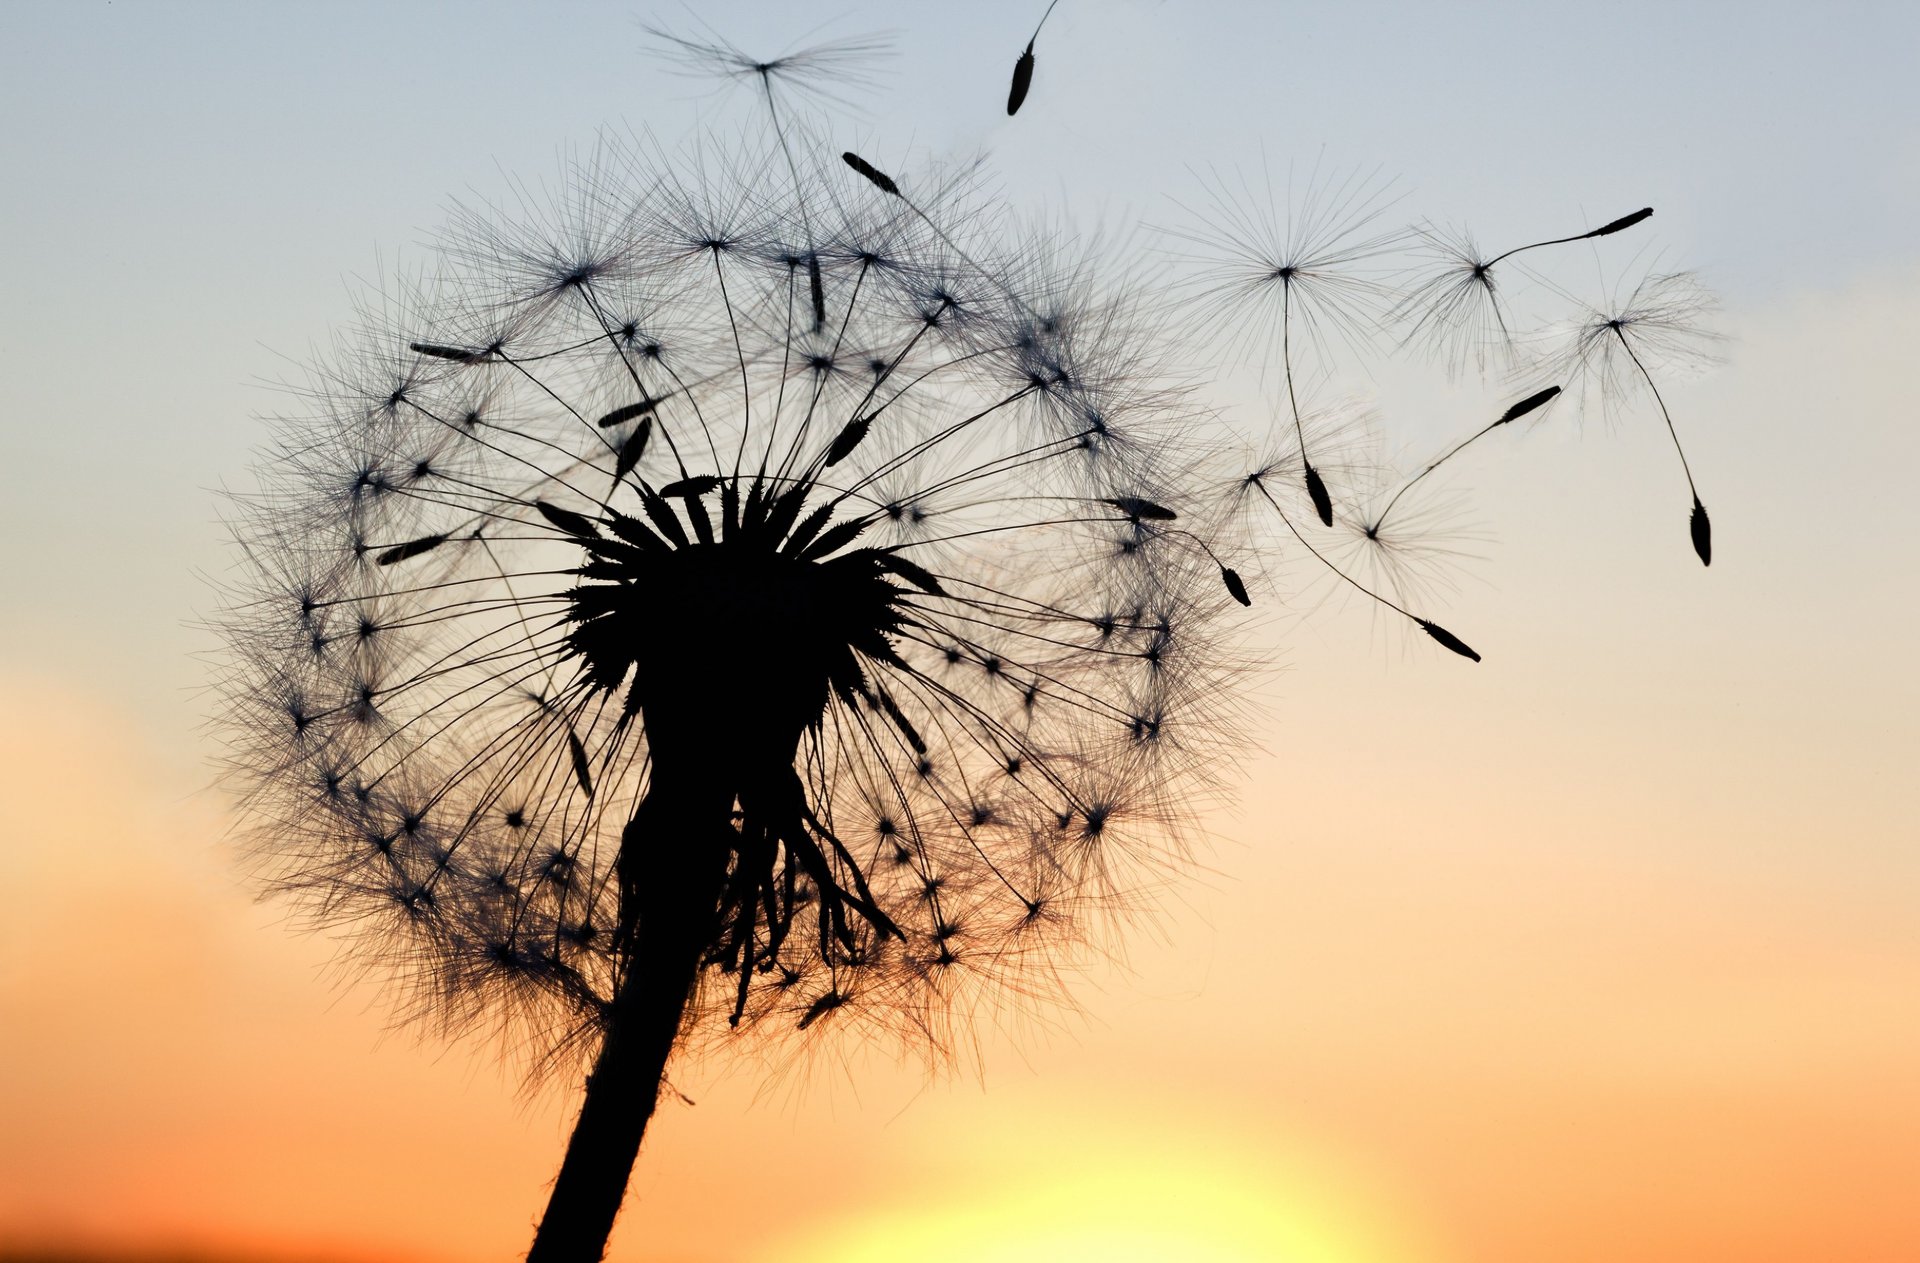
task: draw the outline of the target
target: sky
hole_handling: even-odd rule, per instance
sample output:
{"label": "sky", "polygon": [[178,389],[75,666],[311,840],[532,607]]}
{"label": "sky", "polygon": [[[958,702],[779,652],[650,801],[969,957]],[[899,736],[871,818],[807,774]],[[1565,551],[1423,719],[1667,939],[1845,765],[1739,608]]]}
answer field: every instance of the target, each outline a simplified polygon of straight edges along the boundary
{"label": "sky", "polygon": [[[899,162],[975,158],[1006,204],[1127,243],[1178,217],[1210,172],[1377,168],[1405,219],[1471,223],[1482,241],[1535,240],[1654,205],[1630,249],[1575,256],[1583,282],[1630,258],[1696,270],[1720,297],[1721,364],[1668,391],[1717,530],[1710,570],[1687,551],[1668,441],[1654,416],[1556,421],[1480,451],[1453,485],[1476,543],[1443,599],[1446,621],[1486,655],[1475,668],[1415,642],[1302,567],[1284,570],[1258,641],[1257,739],[1233,804],[1208,817],[1212,853],[1119,965],[1084,979],[1079,1012],[984,1036],[979,1065],[929,1085],[912,1059],[686,1066],[647,1141],[609,1258],[707,1263],[878,1258],[1286,1260],[1290,1263],[1771,1263],[1817,1257],[1884,1263],[1920,1257],[1920,1005],[1913,583],[1920,252],[1910,231],[1920,192],[1920,12],[1908,5],[1061,3],[1042,37],[1032,98],[1007,120],[1004,81],[1040,6],[711,4],[701,16],[751,48],[891,29],[898,54],[840,122],[849,146]],[[339,1263],[440,1263],[523,1251],[571,1118],[565,1091],[527,1096],[490,1050],[393,1029],[379,997],[244,886],[230,855],[207,718],[213,582],[230,564],[219,489],[242,486],[286,381],[351,313],[351,293],[429,237],[452,197],[496,197],[610,127],[677,136],[740,119],[737,101],[665,70],[641,24],[695,25],[682,6],[14,4],[0,12],[0,533],[0,845],[12,891],[0,927],[0,1258],[41,1248]],[[1394,360],[1355,379],[1402,469],[1414,470],[1483,413],[1488,391]],[[1221,399],[1263,424],[1258,389],[1226,380]]]}

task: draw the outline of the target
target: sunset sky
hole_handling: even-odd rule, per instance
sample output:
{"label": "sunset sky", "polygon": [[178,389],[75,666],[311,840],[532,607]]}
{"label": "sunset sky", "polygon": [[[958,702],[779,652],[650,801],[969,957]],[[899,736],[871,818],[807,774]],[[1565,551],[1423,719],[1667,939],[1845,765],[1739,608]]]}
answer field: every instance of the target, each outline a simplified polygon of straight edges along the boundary
{"label": "sunset sky", "polygon": [[[1597,286],[1631,260],[1696,270],[1720,296],[1723,364],[1668,391],[1716,530],[1710,570],[1686,548],[1684,494],[1658,414],[1557,419],[1476,452],[1451,483],[1473,545],[1436,607],[1487,659],[1459,662],[1295,566],[1263,607],[1255,732],[1235,804],[1210,814],[1207,862],[1080,992],[1082,1010],[983,1032],[977,1064],[935,1082],[888,1050],[788,1067],[751,1059],[682,1066],[643,1151],[609,1259],[691,1263],[1192,1260],[1196,1263],[1909,1263],[1920,1256],[1920,682],[1914,477],[1920,473],[1920,8],[1910,4],[1060,2],[1021,116],[1004,116],[1005,77],[1044,4],[708,4],[701,14],[753,49],[889,28],[899,53],[840,117],[846,145],[908,161],[975,157],[1005,200],[1139,249],[1210,171],[1324,164],[1394,179],[1400,219],[1471,223],[1483,244],[1557,236],[1649,204],[1657,213],[1621,251],[1574,256]],[[662,70],[641,22],[696,29],[681,5],[15,3],[0,11],[0,584],[0,1177],[0,1260],[46,1248],[300,1263],[455,1263],[524,1253],[577,1102],[562,1089],[527,1096],[493,1049],[392,1028],[383,1000],[240,881],[207,728],[213,582],[230,566],[219,489],[244,487],[279,388],[350,313],[350,293],[430,235],[453,195],[498,196],[608,126],[678,135],[743,119],[738,100]],[[1393,359],[1343,385],[1372,399],[1399,468],[1417,470],[1506,392]],[[1257,389],[1229,379],[1219,401],[1264,424]]]}

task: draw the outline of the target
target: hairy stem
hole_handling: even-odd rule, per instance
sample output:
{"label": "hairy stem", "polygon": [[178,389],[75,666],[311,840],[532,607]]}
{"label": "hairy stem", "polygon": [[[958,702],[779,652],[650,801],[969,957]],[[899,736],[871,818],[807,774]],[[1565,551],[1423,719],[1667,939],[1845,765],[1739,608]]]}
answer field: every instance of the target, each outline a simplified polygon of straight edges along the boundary
{"label": "hairy stem", "polygon": [[[529,1254],[527,1263],[600,1263],[616,1217],[708,946],[716,933],[727,855],[732,793],[661,774],[656,763],[654,785],[635,813],[622,839],[622,934],[628,938],[625,973],[605,1019],[605,1034],[561,1168]],[[645,865],[645,882],[631,881],[626,874]]]}

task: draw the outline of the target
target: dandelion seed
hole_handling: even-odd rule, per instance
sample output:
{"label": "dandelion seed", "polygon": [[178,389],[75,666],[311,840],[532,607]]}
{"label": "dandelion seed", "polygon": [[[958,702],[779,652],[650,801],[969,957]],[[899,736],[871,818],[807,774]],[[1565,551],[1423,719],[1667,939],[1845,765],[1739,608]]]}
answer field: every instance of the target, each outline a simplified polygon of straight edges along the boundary
{"label": "dandelion seed", "polygon": [[1698,368],[1713,362],[1712,346],[1719,338],[1703,326],[1715,307],[1712,298],[1692,273],[1649,274],[1623,298],[1617,298],[1605,307],[1589,307],[1559,352],[1547,361],[1555,371],[1564,373],[1584,398],[1597,393],[1603,409],[1611,416],[1643,386],[1656,403],[1676,452],[1692,501],[1689,529],[1691,544],[1703,565],[1711,565],[1711,527],[1669,408],[1651,368]]}
{"label": "dandelion seed", "polygon": [[1481,661],[1481,655],[1438,624],[1414,614],[1403,606],[1358,582],[1328,558],[1304,536],[1259,476],[1255,474],[1246,484],[1260,494],[1273,509],[1292,537],[1336,577],[1382,607],[1404,616],[1442,646],[1475,662]]}
{"label": "dandelion seed", "polygon": [[1429,226],[1418,231],[1426,252],[1440,263],[1435,272],[1401,299],[1394,316],[1412,321],[1402,345],[1421,339],[1433,342],[1447,357],[1449,370],[1457,373],[1470,358],[1483,367],[1490,351],[1511,357],[1514,351],[1515,334],[1501,300],[1494,267],[1523,252],[1611,235],[1625,230],[1653,216],[1650,206],[1581,234],[1530,243],[1489,257],[1483,254],[1465,230],[1448,231]]}
{"label": "dandelion seed", "polygon": [[1387,208],[1386,189],[1373,175],[1356,173],[1321,181],[1317,167],[1300,197],[1276,198],[1270,172],[1264,171],[1260,190],[1241,178],[1235,187],[1214,175],[1208,185],[1210,204],[1200,216],[1206,227],[1176,230],[1174,235],[1199,248],[1186,258],[1202,268],[1190,287],[1191,298],[1217,310],[1215,318],[1229,343],[1244,346],[1277,323],[1281,366],[1305,487],[1322,526],[1333,525],[1332,498],[1309,454],[1296,382],[1294,336],[1296,323],[1315,346],[1321,344],[1320,325],[1329,323],[1352,344],[1368,339],[1380,323],[1389,291],[1370,271],[1372,262],[1399,242],[1399,232],[1379,232],[1372,227]]}

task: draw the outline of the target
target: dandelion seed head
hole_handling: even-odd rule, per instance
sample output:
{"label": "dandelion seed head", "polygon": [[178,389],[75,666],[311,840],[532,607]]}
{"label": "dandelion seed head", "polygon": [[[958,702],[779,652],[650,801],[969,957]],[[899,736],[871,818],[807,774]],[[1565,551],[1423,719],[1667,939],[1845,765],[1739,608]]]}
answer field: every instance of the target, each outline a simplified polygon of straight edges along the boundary
{"label": "dandelion seed head", "polygon": [[[914,178],[914,212],[829,162],[788,164],[781,148],[702,142],[682,154],[610,141],[504,205],[458,207],[424,270],[362,303],[357,326],[317,368],[234,523],[244,566],[226,617],[228,728],[260,871],[368,964],[403,976],[411,1012],[448,1030],[513,1030],[551,1067],[590,1047],[648,925],[677,906],[706,921],[688,1030],[694,1042],[841,1029],[904,1035],[945,1056],[971,1016],[1055,993],[1059,967],[1126,898],[1174,869],[1119,857],[1183,851],[1216,747],[1235,730],[1219,684],[1239,668],[1219,628],[1236,610],[1204,541],[1218,523],[1178,513],[1199,487],[1187,405],[1150,374],[1154,322],[1096,256],[980,215],[962,181]],[[771,82],[801,83],[825,54],[763,60],[682,41],[679,53]],[[650,832],[664,810],[699,829]]]}

